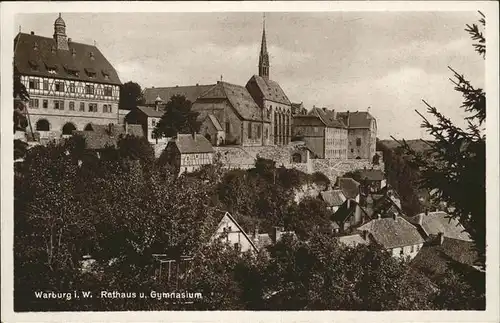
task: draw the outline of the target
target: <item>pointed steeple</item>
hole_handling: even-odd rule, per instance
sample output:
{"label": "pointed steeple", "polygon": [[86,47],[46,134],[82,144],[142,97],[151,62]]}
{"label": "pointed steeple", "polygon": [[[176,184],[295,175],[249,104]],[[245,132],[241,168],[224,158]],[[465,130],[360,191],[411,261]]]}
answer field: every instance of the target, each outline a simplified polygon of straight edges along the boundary
{"label": "pointed steeple", "polygon": [[265,30],[265,13],[263,16],[263,29],[261,46],[259,58],[259,76],[260,76],[266,79],[269,79],[269,55],[267,50],[267,46]]}

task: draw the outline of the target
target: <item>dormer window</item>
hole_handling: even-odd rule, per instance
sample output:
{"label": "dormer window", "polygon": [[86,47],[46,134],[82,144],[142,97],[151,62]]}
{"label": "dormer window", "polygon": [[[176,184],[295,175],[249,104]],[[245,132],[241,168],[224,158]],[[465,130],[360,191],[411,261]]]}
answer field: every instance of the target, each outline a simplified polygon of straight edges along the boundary
{"label": "dormer window", "polygon": [[33,48],[36,52],[38,49],[38,43],[35,41],[33,45]]}
{"label": "dormer window", "polygon": [[77,77],[79,76],[79,72],[78,68],[77,68],[74,66],[65,66],[65,68],[68,74],[72,76]]}
{"label": "dormer window", "polygon": [[89,54],[91,60],[94,60],[95,59],[94,54],[91,50],[91,52]]}
{"label": "dormer window", "polygon": [[29,60],[29,64],[32,70],[34,71],[38,71],[39,69],[38,63],[34,60]]}
{"label": "dormer window", "polygon": [[109,80],[109,71],[107,70],[102,70],[102,74],[103,74],[105,80]]}
{"label": "dormer window", "polygon": [[73,47],[71,50],[71,53],[74,58],[76,55],[76,51]]}
{"label": "dormer window", "polygon": [[88,77],[91,78],[95,78],[96,76],[96,71],[92,68],[85,68],[85,71]]}
{"label": "dormer window", "polygon": [[47,70],[49,74],[56,74],[57,72],[57,66],[55,64],[47,62],[45,62],[45,65]]}
{"label": "dormer window", "polygon": [[52,46],[51,49],[51,51],[53,54],[56,53],[56,49],[55,46]]}

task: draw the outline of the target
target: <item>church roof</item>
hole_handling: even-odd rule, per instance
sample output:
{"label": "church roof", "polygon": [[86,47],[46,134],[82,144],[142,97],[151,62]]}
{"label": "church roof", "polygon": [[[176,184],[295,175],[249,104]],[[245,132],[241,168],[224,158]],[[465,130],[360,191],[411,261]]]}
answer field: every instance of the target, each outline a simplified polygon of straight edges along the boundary
{"label": "church roof", "polygon": [[185,96],[187,100],[191,101],[192,103],[205,92],[215,86],[215,84],[211,84],[209,85],[199,85],[185,86],[163,87],[159,87],[145,88],[143,92],[144,99],[146,105],[151,105],[155,104],[156,98],[159,96],[163,101],[163,103],[167,103],[173,95],[181,95]]}
{"label": "church roof", "polygon": [[270,122],[266,114],[262,112],[261,108],[257,105],[248,91],[245,87],[225,82],[218,82],[216,85],[199,97],[197,101],[202,102],[203,100],[220,99],[227,99],[236,112],[242,119],[247,120],[263,121]]}
{"label": "church roof", "polygon": [[[68,41],[69,50],[58,50],[55,40],[52,38],[23,33],[19,33],[14,40],[14,64],[19,74],[62,79],[67,79],[109,84],[121,85],[121,82],[115,69],[96,46],[70,41]],[[49,73],[49,68],[56,68],[56,74]],[[78,72],[78,76],[72,75],[72,71]],[[95,76],[90,76],[91,72],[95,72]]]}
{"label": "church roof", "polygon": [[257,85],[260,93],[259,94],[263,99],[287,105],[292,105],[285,93],[277,82],[267,79],[257,75],[253,75],[247,83],[247,89],[249,84],[253,83]]}
{"label": "church roof", "polygon": [[371,120],[375,118],[368,112],[357,111],[355,112],[337,112],[337,118],[341,120],[349,129],[360,128],[370,128],[371,124]]}

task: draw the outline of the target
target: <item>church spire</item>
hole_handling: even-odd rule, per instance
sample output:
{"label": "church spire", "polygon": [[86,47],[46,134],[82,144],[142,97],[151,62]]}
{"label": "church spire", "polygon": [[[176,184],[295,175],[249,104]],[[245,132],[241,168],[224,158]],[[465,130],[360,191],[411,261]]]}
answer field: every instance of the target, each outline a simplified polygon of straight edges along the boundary
{"label": "church spire", "polygon": [[259,58],[259,76],[260,76],[266,79],[269,79],[269,55],[267,49],[266,37],[265,30],[265,13],[263,16],[263,29],[261,46]]}

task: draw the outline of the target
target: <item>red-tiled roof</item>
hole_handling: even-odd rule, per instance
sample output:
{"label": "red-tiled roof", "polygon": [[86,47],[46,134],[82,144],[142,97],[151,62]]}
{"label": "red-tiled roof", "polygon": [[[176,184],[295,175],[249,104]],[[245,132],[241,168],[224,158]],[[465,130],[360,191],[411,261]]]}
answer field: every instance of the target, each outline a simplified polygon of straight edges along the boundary
{"label": "red-tiled roof", "polygon": [[401,217],[397,217],[396,219],[392,218],[387,218],[375,219],[359,227],[358,230],[362,231],[366,230],[371,233],[374,239],[383,246],[388,249],[398,247],[420,244],[425,242],[424,238],[421,236],[416,227]]}
{"label": "red-tiled roof", "polygon": [[468,241],[472,241],[470,235],[465,231],[464,227],[460,224],[458,220],[454,218],[452,219],[447,213],[443,212],[430,212],[426,215],[422,213],[407,219],[412,223],[418,225],[421,218],[421,226],[424,231],[427,235],[438,235],[441,231],[445,237],[459,240]]}
{"label": "red-tiled roof", "polygon": [[216,84],[211,84],[209,85],[202,85],[182,86],[166,87],[162,87],[144,88],[143,95],[145,100],[145,104],[150,105],[154,105],[155,101],[158,96],[163,100],[163,103],[167,103],[173,95],[181,95],[185,96],[187,100],[191,101],[192,103],[201,95],[205,92],[212,88]]}
{"label": "red-tiled roof", "polygon": [[[24,75],[29,75],[45,77],[93,82],[120,85],[121,82],[115,69],[96,46],[74,42],[68,42],[69,50],[58,50],[54,38],[45,37],[23,33],[19,33],[14,40],[14,64],[18,72]],[[50,74],[47,68],[56,68],[57,74]],[[95,77],[90,77],[86,71],[91,71],[95,72]],[[71,74],[70,71],[78,71],[78,76]]]}
{"label": "red-tiled roof", "polygon": [[346,198],[354,199],[358,196],[360,183],[351,178],[345,178],[341,177],[339,178],[338,179],[338,184],[340,188],[343,192]]}
{"label": "red-tiled roof", "polygon": [[260,121],[264,119],[265,122],[270,122],[267,116],[255,102],[248,91],[245,87],[225,82],[218,82],[217,84],[198,98],[197,102],[202,102],[206,100],[221,99],[227,99],[236,112],[242,119]]}
{"label": "red-tiled roof", "polygon": [[349,129],[358,128],[370,128],[371,124],[371,120],[374,119],[372,115],[370,113],[366,112],[361,112],[357,111],[355,112],[338,112],[337,114],[337,118],[343,122]]}
{"label": "red-tiled roof", "polygon": [[257,75],[253,75],[247,83],[247,88],[249,88],[249,84],[255,83],[260,92],[260,96],[267,100],[287,105],[291,105],[291,103],[286,95],[278,83],[274,81],[266,79],[262,77]]}
{"label": "red-tiled roof", "polygon": [[170,144],[175,144],[179,150],[180,154],[199,153],[210,153],[215,152],[210,142],[201,134],[197,134],[194,136],[191,134],[179,134],[168,143]]}

